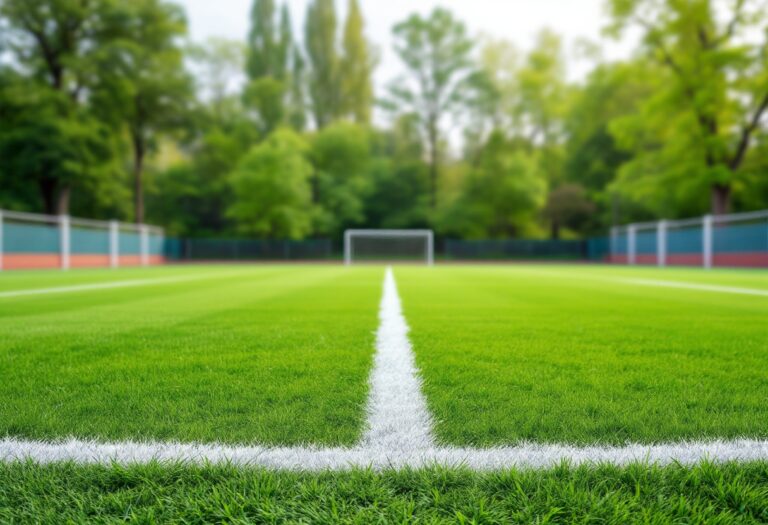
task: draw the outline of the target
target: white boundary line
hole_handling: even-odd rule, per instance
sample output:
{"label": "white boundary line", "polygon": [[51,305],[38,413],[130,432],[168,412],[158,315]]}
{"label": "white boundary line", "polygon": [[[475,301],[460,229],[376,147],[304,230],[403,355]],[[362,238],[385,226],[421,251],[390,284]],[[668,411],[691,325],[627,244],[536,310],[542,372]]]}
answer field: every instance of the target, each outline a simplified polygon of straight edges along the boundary
{"label": "white boundary line", "polygon": [[356,468],[371,468],[377,470],[437,466],[466,468],[478,471],[491,471],[512,468],[548,468],[567,462],[573,465],[600,464],[624,465],[638,463],[665,465],[675,463],[690,465],[706,460],[719,463],[728,462],[768,461],[768,441],[748,440],[698,442],[652,445],[630,445],[618,447],[587,447],[527,444],[517,446],[486,448],[435,447],[411,450],[361,446],[350,448],[234,446],[216,444],[199,444],[136,442],[101,443],[75,439],[52,442],[31,441],[6,438],[0,441],[0,460],[6,462],[31,460],[41,464],[68,461],[84,464],[144,464],[155,461],[201,464],[232,464],[278,470],[308,471],[345,470]]}
{"label": "white boundary line", "polygon": [[680,281],[672,281],[651,279],[635,278],[611,278],[612,281],[635,285],[657,287],[663,287],[701,291],[747,295],[768,297],[768,290],[764,290],[752,288],[737,287],[717,285],[713,285],[702,283],[695,283]]}
{"label": "white boundary line", "polygon": [[436,466],[461,467],[482,471],[512,468],[548,468],[566,461],[574,465],[607,463],[617,465],[636,463],[671,464],[694,464],[704,460],[719,462],[768,460],[768,441],[752,439],[699,441],[652,445],[632,444],[624,446],[585,446],[522,444],[518,446],[494,447],[485,449],[436,446],[431,429],[431,419],[420,388],[420,383],[393,275],[389,268],[385,277],[380,313],[380,325],[377,335],[377,352],[370,382],[367,429],[360,444],[350,448],[231,446],[220,444],[197,444],[138,442],[103,443],[76,439],[46,442],[7,438],[0,440],[0,462],[31,460],[40,463],[67,461],[85,464],[138,464],[156,461],[186,462],[200,464],[233,464],[279,470],[314,471],[372,468],[377,470]]}
{"label": "white boundary line", "polygon": [[182,276],[166,277],[162,277],[147,279],[136,279],[117,281],[109,281],[101,283],[91,283],[87,284],[33,289],[15,290],[0,292],[0,299],[18,297],[88,291],[156,285],[198,280],[210,278],[226,278],[240,275],[240,273],[226,273],[225,272],[212,274],[195,274]]}

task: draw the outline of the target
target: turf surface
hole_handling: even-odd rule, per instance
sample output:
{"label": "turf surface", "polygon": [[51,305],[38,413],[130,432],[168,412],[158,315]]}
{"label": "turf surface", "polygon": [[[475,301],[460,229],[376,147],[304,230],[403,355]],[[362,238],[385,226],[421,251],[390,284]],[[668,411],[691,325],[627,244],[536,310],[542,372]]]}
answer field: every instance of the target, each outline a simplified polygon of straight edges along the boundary
{"label": "turf surface", "polygon": [[145,271],[41,273],[37,282],[30,273],[2,275],[5,291],[142,278],[190,277],[184,281],[122,288],[0,298],[0,434],[43,440],[72,436],[102,440],[137,439],[276,444],[353,444],[362,432],[382,276],[380,268],[347,269],[336,267],[198,267],[153,269]]}
{"label": "turf surface", "polygon": [[487,474],[437,469],[376,473],[365,471],[317,474],[274,473],[229,467],[188,467],[180,465],[152,465],[132,467],[77,466],[70,464],[43,466],[28,464],[0,465],[0,522],[61,523],[127,523],[484,523],[564,523],[626,524],[671,523],[743,524],[768,522],[768,463],[740,465],[702,465],[692,468],[637,465],[626,467],[561,467],[544,471],[511,471]]}
{"label": "turf surface", "polygon": [[671,270],[550,266],[450,266],[431,269],[399,267],[395,272],[418,363],[424,377],[426,398],[437,422],[437,435],[443,443],[482,446],[526,441],[583,444],[648,443],[700,439],[768,436],[768,381],[764,372],[768,367],[768,297],[642,286],[624,279],[650,279],[768,289],[768,276],[762,272]]}

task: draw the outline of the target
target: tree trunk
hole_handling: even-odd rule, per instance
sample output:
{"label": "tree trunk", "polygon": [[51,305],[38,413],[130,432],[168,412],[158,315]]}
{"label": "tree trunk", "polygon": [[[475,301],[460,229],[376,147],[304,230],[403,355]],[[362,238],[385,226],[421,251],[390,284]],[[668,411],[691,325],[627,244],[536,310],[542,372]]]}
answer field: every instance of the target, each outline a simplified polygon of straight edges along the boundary
{"label": "tree trunk", "polygon": [[142,224],[144,220],[143,175],[143,168],[145,153],[145,149],[143,141],[138,135],[134,135],[133,141],[134,145],[134,165],[133,169],[134,181],[134,188],[135,210],[134,216],[136,224]]}
{"label": "tree trunk", "polygon": [[57,185],[52,179],[44,179],[39,182],[40,195],[43,201],[44,213],[48,215],[56,215],[56,198],[55,193]]}
{"label": "tree trunk", "polygon": [[560,226],[559,221],[555,220],[553,220],[551,224],[551,239],[554,240],[559,240],[560,238]]}
{"label": "tree trunk", "polygon": [[429,126],[430,158],[430,198],[432,210],[436,210],[437,205],[438,165],[439,159],[438,143],[439,139],[437,128],[437,122],[434,117],[430,119],[428,126]]}
{"label": "tree trunk", "polygon": [[69,215],[71,190],[71,187],[67,185],[62,188],[59,193],[57,203],[57,211],[56,209],[58,215]]}
{"label": "tree trunk", "polygon": [[731,189],[730,185],[715,184],[711,188],[711,213],[714,215],[721,215],[729,213],[730,209]]}

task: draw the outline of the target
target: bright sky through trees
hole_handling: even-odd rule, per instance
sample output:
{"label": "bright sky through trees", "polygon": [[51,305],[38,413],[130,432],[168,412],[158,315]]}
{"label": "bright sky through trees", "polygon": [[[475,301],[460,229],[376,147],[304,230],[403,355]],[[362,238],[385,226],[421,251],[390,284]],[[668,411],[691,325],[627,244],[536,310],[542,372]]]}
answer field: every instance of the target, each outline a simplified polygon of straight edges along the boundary
{"label": "bright sky through trees", "polygon": [[[564,36],[569,47],[574,53],[578,39],[598,40],[607,21],[602,0],[502,0],[401,0],[362,0],[361,4],[369,37],[380,48],[381,62],[375,73],[377,86],[383,86],[400,72],[400,65],[392,49],[392,27],[413,11],[426,15],[435,5],[448,8],[467,24],[470,31],[510,40],[523,49],[531,49],[538,30],[547,27]],[[248,29],[248,15],[252,0],[227,0],[225,10],[221,3],[208,0],[177,0],[187,11],[191,36],[195,40],[202,40],[210,36],[244,39]],[[602,43],[607,58],[623,58],[630,54],[635,39],[626,38],[620,43],[605,39]],[[295,35],[303,34],[304,17],[308,2],[304,0],[288,0],[294,17]],[[569,75],[573,79],[582,79],[591,69],[589,62],[572,60]],[[346,2],[336,2],[341,18],[346,17]]]}

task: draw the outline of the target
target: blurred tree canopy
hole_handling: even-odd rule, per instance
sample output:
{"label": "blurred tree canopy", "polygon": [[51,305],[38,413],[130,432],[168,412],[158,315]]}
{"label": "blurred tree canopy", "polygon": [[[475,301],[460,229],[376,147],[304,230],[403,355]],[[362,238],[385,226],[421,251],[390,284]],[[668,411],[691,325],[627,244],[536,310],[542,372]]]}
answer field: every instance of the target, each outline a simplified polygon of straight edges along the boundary
{"label": "blurred tree canopy", "polygon": [[346,228],[434,228],[440,237],[485,238],[603,236],[611,225],[632,221],[768,208],[768,14],[760,0],[606,0],[605,32],[612,39],[639,33],[639,49],[624,61],[605,61],[597,43],[578,43],[592,65],[580,82],[567,75],[573,47],[553,30],[541,29],[527,48],[477,34],[446,8],[406,16],[393,28],[394,50],[403,73],[378,94],[373,78],[380,50],[369,38],[361,0],[309,0],[302,31],[294,31],[294,16],[285,0],[253,0],[246,41],[219,39],[189,43],[184,11],[170,0],[0,0],[0,206],[12,209],[159,223],[175,236],[340,237]]}

